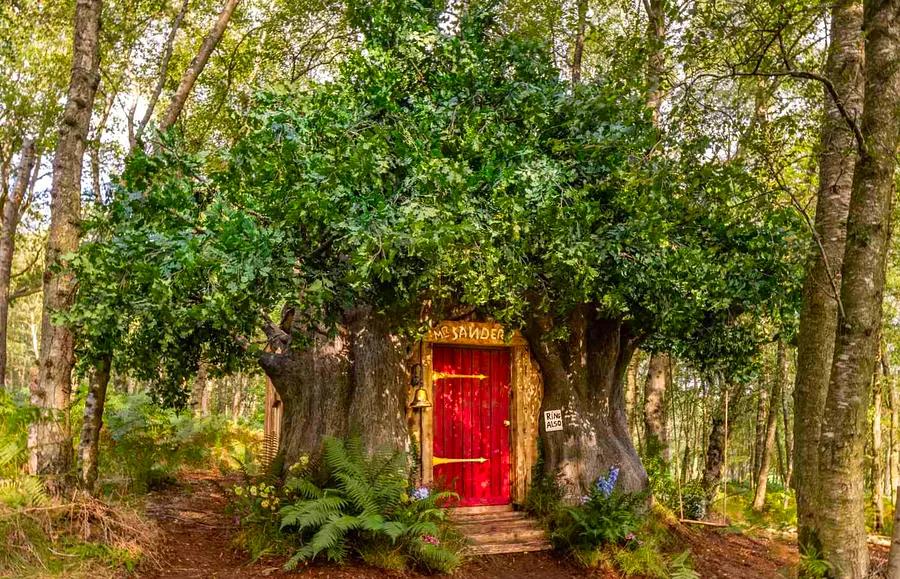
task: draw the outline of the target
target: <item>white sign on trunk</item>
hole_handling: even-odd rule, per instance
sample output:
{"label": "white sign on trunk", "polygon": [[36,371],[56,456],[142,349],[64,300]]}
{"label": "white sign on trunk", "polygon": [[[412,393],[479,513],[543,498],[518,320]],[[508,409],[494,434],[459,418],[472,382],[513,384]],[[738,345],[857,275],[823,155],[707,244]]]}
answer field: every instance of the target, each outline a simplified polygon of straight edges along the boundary
{"label": "white sign on trunk", "polygon": [[545,428],[545,432],[562,431],[563,429],[562,409],[558,409],[556,410],[549,410],[544,412]]}

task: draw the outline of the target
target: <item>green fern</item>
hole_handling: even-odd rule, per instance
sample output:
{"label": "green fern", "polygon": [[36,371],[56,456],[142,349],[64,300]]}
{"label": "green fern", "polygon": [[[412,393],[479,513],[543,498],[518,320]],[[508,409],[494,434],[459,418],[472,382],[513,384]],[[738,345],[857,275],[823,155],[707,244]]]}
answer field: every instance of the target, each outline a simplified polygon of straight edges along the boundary
{"label": "green fern", "polygon": [[[399,452],[379,452],[368,455],[359,439],[342,440],[330,438],[323,442],[322,469],[307,469],[285,481],[284,490],[297,498],[280,509],[281,529],[293,533],[301,544],[286,564],[285,569],[293,569],[301,563],[320,557],[339,563],[344,563],[352,553],[373,564],[383,563],[385,568],[396,569],[415,564],[429,570],[450,571],[459,564],[458,550],[461,545],[448,547],[442,544],[440,537],[448,536],[445,511],[438,506],[454,496],[450,493],[434,493],[422,500],[411,500],[409,494],[409,467],[407,457]],[[324,471],[322,478],[315,480],[312,473]]]}
{"label": "green fern", "polygon": [[0,504],[14,508],[21,507],[44,506],[50,502],[50,498],[40,478],[29,476],[18,476],[18,477],[7,479],[0,479]]}
{"label": "green fern", "polygon": [[801,549],[799,568],[799,576],[801,577],[814,579],[827,577],[831,572],[832,568],[830,563],[824,559],[824,556],[820,550],[813,546],[807,546]]}

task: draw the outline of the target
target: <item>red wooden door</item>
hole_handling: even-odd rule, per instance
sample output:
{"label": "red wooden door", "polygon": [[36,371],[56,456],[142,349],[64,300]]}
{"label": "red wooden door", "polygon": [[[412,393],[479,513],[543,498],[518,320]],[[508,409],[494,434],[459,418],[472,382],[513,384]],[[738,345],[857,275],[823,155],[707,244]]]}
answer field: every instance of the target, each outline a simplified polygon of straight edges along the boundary
{"label": "red wooden door", "polygon": [[508,504],[510,500],[510,358],[508,349],[461,348],[434,344],[433,352],[434,434],[433,438],[434,478],[438,485],[457,493],[460,497],[459,506],[492,505]]}

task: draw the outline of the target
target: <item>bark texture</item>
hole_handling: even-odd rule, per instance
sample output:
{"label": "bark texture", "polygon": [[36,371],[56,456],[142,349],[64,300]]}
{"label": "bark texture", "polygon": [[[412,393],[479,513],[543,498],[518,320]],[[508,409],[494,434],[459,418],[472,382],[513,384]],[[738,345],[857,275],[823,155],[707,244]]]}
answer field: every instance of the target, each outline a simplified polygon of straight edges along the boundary
{"label": "bark texture", "polygon": [[183,74],[176,90],[159,126],[160,131],[164,132],[171,128],[177,120],[197,79],[205,67],[211,55],[219,43],[240,0],[225,0],[225,3],[213,27],[204,40],[197,54]]}
{"label": "bark texture", "polygon": [[776,432],[782,395],[787,377],[787,360],[784,342],[779,341],[777,348],[775,376],[772,385],[772,389],[769,399],[769,405],[764,430],[765,435],[758,469],[756,474],[757,478],[752,509],[758,512],[764,508],[771,460],[773,449],[776,442]]}
{"label": "bark texture", "polygon": [[841,301],[842,313],[839,319],[820,439],[819,457],[820,503],[817,525],[823,553],[838,577],[861,578],[868,574],[868,557],[864,510],[864,449],[866,437],[866,416],[880,333],[886,260],[889,238],[897,147],[900,128],[900,7],[896,1],[866,2],[864,24],[866,73],[865,99],[861,125],[866,147],[856,163],[847,224],[847,239],[842,271]]}
{"label": "bark texture", "polygon": [[111,355],[103,356],[96,364],[93,373],[90,377],[83,415],[82,431],[78,448],[78,474],[81,486],[87,490],[93,492],[98,476],[99,441],[102,424],[103,411],[111,372]]}
{"label": "bark texture", "polygon": [[568,331],[567,339],[554,338],[554,322],[548,318],[533,317],[525,329],[525,334],[542,373],[544,388],[542,410],[563,409],[564,430],[553,432],[540,431],[546,474],[553,476],[560,474],[568,494],[579,497],[613,466],[620,466],[619,487],[626,491],[644,490],[648,485],[647,475],[630,439],[625,411],[625,373],[636,346],[636,339],[621,321],[600,318],[593,307],[584,306],[574,311],[565,323]]}
{"label": "bark texture", "polygon": [[319,451],[324,436],[345,437],[359,435],[368,450],[409,449],[409,439],[406,411],[411,360],[405,343],[390,332],[387,320],[365,308],[360,308],[345,314],[341,327],[334,336],[319,334],[309,336],[309,343],[292,347],[289,343],[261,356],[260,363],[282,400],[284,410],[281,434],[281,446],[286,464],[292,464],[302,453],[313,454]]}
{"label": "bark texture", "polygon": [[41,351],[38,381],[31,390],[31,403],[44,411],[43,416],[28,428],[29,470],[34,474],[64,475],[71,464],[71,440],[66,413],[70,402],[72,369],[74,364],[73,331],[52,322],[53,313],[70,307],[74,296],[75,280],[71,274],[58,268],[64,255],[77,249],[80,236],[80,204],[82,163],[93,104],[99,82],[99,39],[102,0],[78,0],[75,13],[73,60],[66,105],[62,117],[54,160],[51,190],[51,220],[47,245],[42,322]]}
{"label": "bark texture", "polygon": [[15,237],[20,215],[20,209],[31,182],[32,171],[34,167],[36,158],[35,145],[33,139],[26,139],[23,145],[19,165],[17,169],[14,187],[3,204],[2,215],[2,224],[0,224],[0,390],[6,387],[8,321],[9,316],[11,275],[15,246]]}
{"label": "bark texture", "polygon": [[659,461],[664,465],[669,462],[669,455],[668,438],[666,428],[666,412],[665,401],[670,365],[670,359],[667,353],[653,352],[650,357],[647,378],[645,384],[643,414],[646,450],[644,454],[647,459]]}
{"label": "bark texture", "polygon": [[[815,547],[819,439],[832,359],[838,312],[837,294],[841,284],[840,273],[845,251],[846,225],[856,152],[853,135],[830,95],[824,93],[824,119],[818,156],[819,178],[813,243],[803,288],[803,305],[801,310],[794,396],[795,418],[794,427],[795,461],[794,483],[797,497],[798,537],[801,546],[811,542]],[[860,117],[863,99],[863,52],[861,31],[863,15],[862,0],[841,0],[833,4],[830,43],[825,71],[849,115]]]}

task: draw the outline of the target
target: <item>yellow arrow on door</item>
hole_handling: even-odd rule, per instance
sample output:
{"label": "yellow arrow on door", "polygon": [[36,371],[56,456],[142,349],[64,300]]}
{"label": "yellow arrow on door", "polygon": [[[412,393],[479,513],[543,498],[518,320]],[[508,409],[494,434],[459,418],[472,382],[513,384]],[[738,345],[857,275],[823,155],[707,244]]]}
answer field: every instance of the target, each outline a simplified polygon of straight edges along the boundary
{"label": "yellow arrow on door", "polygon": [[433,457],[432,464],[435,466],[443,464],[458,463],[485,463],[488,459],[483,457],[477,458],[453,458]]}
{"label": "yellow arrow on door", "polygon": [[455,374],[440,372],[433,372],[432,376],[433,380],[446,379],[462,379],[469,378],[481,380],[485,379],[489,376],[482,374]]}

